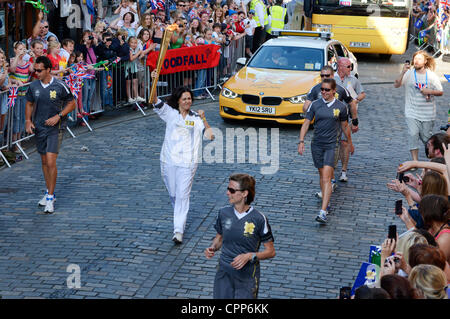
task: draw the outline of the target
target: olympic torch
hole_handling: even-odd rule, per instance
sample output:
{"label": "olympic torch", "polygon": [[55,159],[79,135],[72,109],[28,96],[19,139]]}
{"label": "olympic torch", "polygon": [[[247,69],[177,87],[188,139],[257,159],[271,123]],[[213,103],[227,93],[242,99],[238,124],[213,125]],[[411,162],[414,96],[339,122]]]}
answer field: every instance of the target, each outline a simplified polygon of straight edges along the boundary
{"label": "olympic torch", "polygon": [[158,56],[156,68],[156,72],[157,72],[156,76],[153,80],[150,94],[149,103],[153,104],[153,102],[156,98],[156,89],[159,76],[164,59],[172,36],[174,31],[178,31],[178,26],[175,22],[175,24],[170,25],[166,28],[161,42],[159,55]]}

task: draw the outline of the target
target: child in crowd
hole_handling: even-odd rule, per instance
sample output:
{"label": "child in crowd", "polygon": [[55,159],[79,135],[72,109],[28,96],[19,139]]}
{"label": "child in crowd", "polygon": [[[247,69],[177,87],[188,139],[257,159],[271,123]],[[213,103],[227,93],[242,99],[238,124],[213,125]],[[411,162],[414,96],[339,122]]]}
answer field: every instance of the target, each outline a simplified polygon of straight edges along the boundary
{"label": "child in crowd", "polygon": [[[146,78],[146,65],[148,54],[153,51],[155,51],[156,45],[152,40],[153,31],[149,29],[145,28],[140,31],[138,38],[138,48],[142,51],[141,56],[139,60],[140,65],[139,66],[139,78],[142,79]],[[140,90],[140,96],[146,98],[145,89],[145,81],[141,81]],[[150,77],[148,73],[148,80]]]}
{"label": "child in crowd", "polygon": [[[8,65],[4,51],[0,49],[0,91],[7,90],[9,85],[8,70]],[[7,94],[2,94],[0,98],[0,146],[3,145],[4,132],[5,124],[6,114],[8,110],[7,103]]]}
{"label": "child in crowd", "polygon": [[50,60],[52,64],[52,70],[51,74],[55,76],[59,77],[60,72],[62,69],[60,65],[61,57],[59,54],[60,49],[60,45],[59,42],[54,41],[50,41],[48,44],[48,49],[47,56]]}
{"label": "child in crowd", "polygon": [[142,102],[146,100],[138,95],[138,61],[142,56],[142,51],[138,47],[138,42],[137,38],[132,36],[128,40],[128,44],[130,48],[130,60],[125,63],[127,63],[125,76],[126,80],[126,90],[129,103]]}
{"label": "child in crowd", "polygon": [[253,55],[252,50],[253,37],[255,29],[257,25],[256,21],[253,18],[254,13],[255,15],[255,11],[253,9],[248,12],[248,18],[247,18],[242,22],[244,22],[246,35],[245,36],[245,51],[248,58],[252,56]]}
{"label": "child in crowd", "polygon": [[26,53],[26,45],[22,42],[19,41],[13,44],[15,57],[11,59],[9,70],[11,80],[11,84],[19,86],[16,100],[14,108],[13,133],[13,141],[19,140],[25,129],[25,105],[26,101],[25,96],[28,86],[23,86],[28,83],[30,79],[30,75],[34,70],[32,63],[23,59]]}
{"label": "child in crowd", "polygon": [[[81,88],[78,93],[77,102],[77,106],[78,112],[77,117],[80,118],[85,117],[86,121],[88,117],[88,115],[87,111],[83,108],[83,91]],[[72,66],[72,70],[75,71],[77,66],[78,65],[85,66],[87,65],[84,59],[84,54],[80,51],[76,51],[75,54],[75,58],[74,63]],[[81,122],[80,126],[84,126],[87,125],[83,122]]]}

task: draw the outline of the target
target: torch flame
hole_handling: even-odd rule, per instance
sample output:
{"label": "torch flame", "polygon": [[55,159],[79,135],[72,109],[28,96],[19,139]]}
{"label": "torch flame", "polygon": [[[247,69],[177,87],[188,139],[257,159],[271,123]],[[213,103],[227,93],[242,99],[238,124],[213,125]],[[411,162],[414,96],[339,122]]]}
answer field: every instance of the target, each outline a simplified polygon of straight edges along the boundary
{"label": "torch flame", "polygon": [[175,32],[173,31],[178,31],[178,24],[175,23],[170,25],[166,28],[168,31]]}

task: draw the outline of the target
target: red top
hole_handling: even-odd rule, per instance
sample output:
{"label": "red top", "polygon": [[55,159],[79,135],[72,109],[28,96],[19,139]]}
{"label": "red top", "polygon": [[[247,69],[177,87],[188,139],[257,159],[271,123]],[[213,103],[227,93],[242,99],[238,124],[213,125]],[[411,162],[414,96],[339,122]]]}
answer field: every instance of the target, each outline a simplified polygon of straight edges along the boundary
{"label": "red top", "polygon": [[59,61],[60,63],[61,57],[62,56],[57,55],[54,57],[50,54],[47,55],[47,56],[50,60],[52,64],[52,70],[54,70],[58,71],[60,68]]}

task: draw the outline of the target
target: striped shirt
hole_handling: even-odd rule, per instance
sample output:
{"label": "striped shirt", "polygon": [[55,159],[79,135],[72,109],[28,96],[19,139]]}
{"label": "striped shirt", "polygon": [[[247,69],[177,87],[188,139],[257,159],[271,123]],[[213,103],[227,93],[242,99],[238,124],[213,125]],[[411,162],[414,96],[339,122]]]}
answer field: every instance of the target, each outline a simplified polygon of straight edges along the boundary
{"label": "striped shirt", "polygon": [[436,105],[434,96],[431,96],[431,101],[427,101],[425,96],[420,91],[420,87],[426,87],[435,90],[443,91],[443,89],[438,76],[430,70],[427,70],[425,74],[416,73],[414,67],[405,73],[402,79],[402,84],[405,88],[405,117],[415,119],[421,121],[430,121],[435,120],[436,114]]}
{"label": "striped shirt", "polygon": [[[28,60],[23,66],[17,65],[15,72],[10,74],[11,79],[14,79],[21,82],[23,84],[25,84],[29,82],[30,78],[30,68],[31,64]],[[18,95],[23,96],[25,95],[28,87],[19,87],[18,90]]]}

